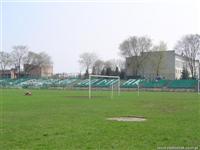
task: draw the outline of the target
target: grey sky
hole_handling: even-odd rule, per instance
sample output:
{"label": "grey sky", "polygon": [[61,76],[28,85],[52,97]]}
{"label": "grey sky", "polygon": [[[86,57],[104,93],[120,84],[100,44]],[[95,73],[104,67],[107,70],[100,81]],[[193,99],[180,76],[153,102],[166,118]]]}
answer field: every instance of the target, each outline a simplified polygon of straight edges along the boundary
{"label": "grey sky", "polygon": [[29,1],[29,3],[5,2],[3,4],[3,16],[2,20],[3,30],[2,38],[3,44],[3,50],[10,51],[13,45],[21,45],[21,44],[29,46],[30,50],[38,52],[41,51],[45,51],[50,54],[54,62],[54,72],[79,72],[80,70],[78,60],[81,53],[89,51],[98,53],[99,57],[105,60],[107,59],[120,58],[118,47],[123,40],[133,35],[146,35],[153,39],[153,42],[156,43],[160,40],[164,40],[168,44],[168,48],[172,49],[177,40],[181,38],[181,35],[193,33],[200,33],[200,3],[196,0],[181,1],[177,0],[165,1],[160,2],[154,0],[150,1],[144,0],[141,2],[136,1],[128,2],[115,2],[99,2],[74,2],[66,3],[62,2],[58,3],[52,3],[48,2],[44,3],[34,3]]}

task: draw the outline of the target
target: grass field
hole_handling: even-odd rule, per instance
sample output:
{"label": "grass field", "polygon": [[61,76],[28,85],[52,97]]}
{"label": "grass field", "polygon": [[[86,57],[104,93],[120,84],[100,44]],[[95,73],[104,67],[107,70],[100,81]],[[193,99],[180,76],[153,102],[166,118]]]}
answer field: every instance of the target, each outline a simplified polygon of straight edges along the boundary
{"label": "grass field", "polygon": [[[51,90],[32,90],[32,96],[23,96],[24,90],[11,90],[5,89],[1,91],[0,103],[1,105],[1,126],[0,149],[4,150],[11,149],[56,149],[60,150],[67,149],[72,150],[83,149],[111,150],[109,149],[122,150],[153,150],[162,147],[178,146],[197,147],[200,149],[200,97],[195,93],[175,93],[153,92],[142,92],[139,97],[136,92],[122,92],[120,96],[110,99],[108,92],[96,92],[95,95],[109,97],[100,97],[92,99],[73,97],[74,96],[85,96],[89,93],[86,91],[73,91]],[[128,115],[135,115],[147,117],[147,121],[143,122],[119,122],[105,120],[109,117],[125,116]]]}

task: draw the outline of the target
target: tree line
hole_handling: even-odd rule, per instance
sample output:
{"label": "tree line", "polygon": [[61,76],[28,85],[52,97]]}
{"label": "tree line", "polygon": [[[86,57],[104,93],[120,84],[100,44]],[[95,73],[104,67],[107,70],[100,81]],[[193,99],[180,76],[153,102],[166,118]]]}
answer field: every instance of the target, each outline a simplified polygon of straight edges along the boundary
{"label": "tree line", "polygon": [[[130,58],[131,63],[133,68],[133,75],[136,77],[140,76],[139,75],[139,71],[143,66],[144,65],[146,60],[150,60],[152,64],[153,68],[152,68],[156,75],[158,76],[160,75],[160,71],[162,67],[162,63],[164,55],[163,53],[167,50],[167,44],[161,40],[159,44],[155,45],[153,44],[152,39],[146,36],[131,36],[123,41],[123,42],[119,44],[119,47],[120,53],[123,59]],[[188,78],[189,78],[189,71],[191,74],[191,78],[196,78],[196,74],[197,74],[195,67],[195,60],[199,59],[200,51],[200,35],[198,34],[187,34],[189,35],[185,35],[178,41],[177,42],[174,47],[175,52],[183,56],[187,59],[187,64],[185,64],[189,67],[185,67],[183,68],[182,77],[183,79]],[[112,61],[111,60],[109,65],[106,65],[106,62],[96,58],[99,58],[93,53],[86,53],[88,52],[81,54],[80,57],[79,64],[86,69],[85,76],[87,77],[89,73],[89,70],[92,70],[92,74],[105,75],[110,75],[123,74],[123,77],[125,77],[125,64],[123,61],[123,67],[121,68]],[[157,52],[155,57],[150,57],[148,56],[152,53],[149,52]],[[114,68],[110,66],[115,65],[118,67]]]}
{"label": "tree line", "polygon": [[123,59],[113,59],[104,61],[102,60],[94,53],[93,53],[86,52],[80,55],[80,57],[79,62],[81,66],[81,67],[85,68],[84,78],[88,78],[89,74],[90,73],[94,75],[104,75],[111,76],[116,75],[114,76],[119,76],[123,77],[125,73],[125,63]]}
{"label": "tree line", "polygon": [[[27,46],[22,45],[13,46],[13,47],[11,52],[0,51],[0,65],[2,73],[4,73],[8,68],[12,68],[16,70],[19,77],[22,73],[26,74],[31,71],[34,67],[35,66],[41,67],[44,66],[48,66],[53,64],[51,57],[46,53],[45,52],[41,52],[37,53],[29,50]],[[25,64],[27,64],[28,65],[26,69],[25,71],[23,67]]]}
{"label": "tree line", "polygon": [[[127,57],[130,58],[132,57],[134,59],[130,59],[134,69],[133,74],[135,77],[139,76],[139,71],[145,63],[145,61],[151,59],[151,63],[153,64],[153,70],[158,77],[162,68],[163,52],[167,50],[167,44],[162,41],[158,45],[153,44],[152,39],[146,36],[131,36],[126,39],[119,44],[119,49],[122,59],[102,60],[94,53],[86,52],[80,55],[79,64],[80,62],[81,67],[85,69],[85,77],[87,77],[89,73],[96,75],[117,75],[123,78],[126,76],[125,68],[125,60]],[[20,75],[22,71],[26,73],[32,70],[34,66],[45,66],[52,65],[52,60],[50,56],[45,52],[41,52],[37,53],[29,50],[27,46],[22,45],[18,45],[13,47],[11,52],[0,51],[0,64],[1,72],[4,72],[7,68],[12,68],[16,69],[18,74]],[[187,67],[183,68],[182,74],[182,78],[189,78],[189,73],[191,74],[192,78],[196,78],[197,73],[195,67],[196,67],[195,60],[199,59],[200,53],[200,34],[189,34],[184,36],[179,40],[178,40],[174,47],[175,51],[179,54],[184,56],[187,60]],[[149,52],[157,52],[155,57],[151,58]],[[30,64],[26,70],[23,70],[23,64]]]}
{"label": "tree line", "polygon": [[[143,37],[132,36],[127,39],[120,44],[119,48],[122,56],[125,57],[133,57],[134,55],[133,63],[135,70],[134,68],[134,73],[137,77],[138,73],[138,70],[142,67],[145,62],[146,59],[152,59],[152,57],[148,58],[148,56],[152,53],[147,53],[150,52],[157,52],[156,58],[155,56],[151,62],[154,67],[153,69],[157,76],[159,76],[162,63],[163,56],[163,52],[167,50],[167,44],[161,41],[158,45],[153,45],[151,39],[147,37],[143,36]],[[187,61],[187,65],[183,67],[183,71],[182,74],[188,74],[189,71],[191,74],[191,78],[195,79],[197,74],[197,72],[196,71],[200,68],[196,69],[196,67],[195,60],[199,59],[200,47],[200,35],[196,34],[187,34],[189,35],[185,35],[178,41],[177,42],[174,47],[175,52],[183,56],[184,56]],[[187,77],[184,75],[182,75],[182,79],[183,78]],[[187,78],[189,78],[188,75]]]}

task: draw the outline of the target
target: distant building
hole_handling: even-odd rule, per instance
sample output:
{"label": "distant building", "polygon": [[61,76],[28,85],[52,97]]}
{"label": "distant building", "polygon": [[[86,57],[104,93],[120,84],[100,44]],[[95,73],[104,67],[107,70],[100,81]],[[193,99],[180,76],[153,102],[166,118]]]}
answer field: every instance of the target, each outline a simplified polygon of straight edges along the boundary
{"label": "distant building", "polygon": [[55,73],[53,77],[56,78],[64,79],[69,78],[78,78],[80,75],[80,73],[57,73],[56,75]]}
{"label": "distant building", "polygon": [[48,77],[52,77],[53,75],[53,66],[41,66],[35,65],[25,64],[23,70],[24,71],[21,71],[19,75],[19,71],[16,70],[18,69],[3,70],[5,71],[1,70],[0,71],[0,78],[9,78],[13,79],[21,77],[29,77],[33,78]]}
{"label": "distant building", "polygon": [[[142,66],[139,68],[138,73],[139,76],[149,79],[154,79],[158,76],[159,76],[166,79],[172,80],[176,79],[180,79],[180,78],[182,74],[183,68],[186,68],[191,76],[191,73],[188,64],[188,58],[185,56],[181,56],[183,55],[176,54],[174,50],[170,51],[152,52],[147,52],[145,53],[147,57],[145,59]],[[129,77],[133,77],[135,76],[134,71],[135,73],[135,56],[131,57],[126,58],[126,75]],[[199,60],[195,60],[195,72],[198,79],[199,77],[199,71],[200,65]],[[140,57],[142,56],[137,56]]]}
{"label": "distant building", "polygon": [[51,77],[53,74],[53,66],[49,65],[50,66],[41,66],[28,64],[24,64],[24,73],[25,73],[27,77],[38,77],[36,78],[41,77]]}
{"label": "distant building", "polygon": [[16,69],[11,69],[9,70],[0,70],[0,78],[9,78],[13,79],[17,78],[17,74],[18,76]]}

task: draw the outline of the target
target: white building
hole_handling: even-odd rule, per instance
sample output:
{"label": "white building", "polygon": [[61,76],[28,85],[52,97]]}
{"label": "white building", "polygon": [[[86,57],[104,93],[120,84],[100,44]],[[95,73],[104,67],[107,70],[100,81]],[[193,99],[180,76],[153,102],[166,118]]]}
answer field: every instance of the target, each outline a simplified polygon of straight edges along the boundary
{"label": "white building", "polygon": [[[183,68],[186,68],[191,76],[190,68],[189,67],[188,62],[188,58],[185,56],[181,56],[183,55],[176,54],[174,50],[169,50],[171,51],[150,52],[144,53],[145,54],[145,58],[142,62],[138,70],[138,75],[149,79],[154,79],[158,76],[162,77],[166,79],[172,80],[176,79],[180,79],[180,78],[182,74]],[[126,75],[130,77],[134,77],[135,76],[136,60],[141,58],[141,56],[140,55],[137,59],[134,55],[133,57],[130,57],[126,58]],[[195,72],[197,77],[199,78],[199,71],[200,65],[199,60],[195,60]]]}

